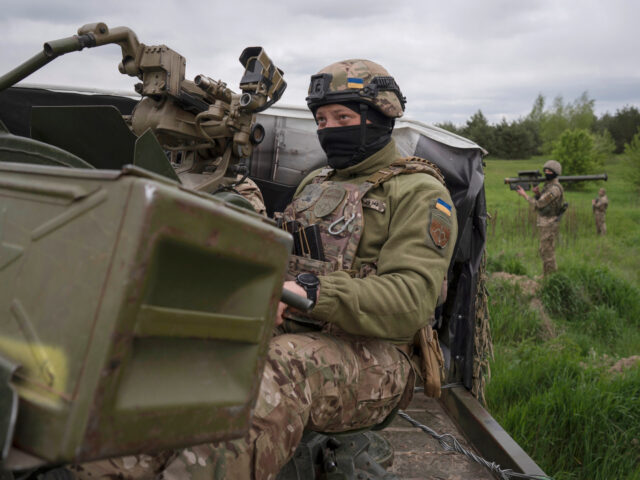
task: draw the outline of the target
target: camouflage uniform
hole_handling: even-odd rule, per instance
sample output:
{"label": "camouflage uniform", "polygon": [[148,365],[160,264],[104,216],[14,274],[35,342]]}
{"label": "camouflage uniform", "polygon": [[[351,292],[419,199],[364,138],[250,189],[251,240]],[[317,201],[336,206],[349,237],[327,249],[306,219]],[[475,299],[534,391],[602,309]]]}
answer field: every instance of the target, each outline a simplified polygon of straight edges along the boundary
{"label": "camouflage uniform", "polygon": [[543,264],[543,273],[546,275],[557,270],[557,266],[555,258],[555,245],[558,234],[560,217],[558,213],[563,203],[563,189],[557,178],[546,182],[540,194],[533,197],[529,197],[528,201],[535,209],[537,213],[537,225],[540,237],[540,244],[539,251]]}
{"label": "camouflage uniform", "polygon": [[598,197],[592,201],[597,234],[602,235],[606,235],[606,226],[605,217],[609,202],[604,189],[600,189]]}
{"label": "camouflage uniform", "polygon": [[178,454],[175,452],[164,452],[159,454],[151,455],[140,454],[103,460],[87,463],[80,465],[72,465],[67,467],[68,472],[71,473],[73,478],[82,479],[98,479],[102,480],[115,479],[127,480],[156,478],[164,468],[167,463]]}
{"label": "camouflage uniform", "polygon": [[[258,186],[248,177],[241,183],[234,187],[234,191],[242,196],[250,202],[256,212],[266,216],[266,208],[262,194]],[[242,180],[242,175],[237,175],[236,181]]]}
{"label": "camouflage uniform", "polygon": [[[271,341],[250,431],[243,439],[189,448],[162,462],[153,457],[139,456],[127,462],[135,468],[127,471],[120,460],[112,474],[124,479],[158,477],[168,480],[191,478],[273,479],[293,454],[306,428],[326,432],[336,432],[371,426],[383,420],[413,387],[413,371],[405,353],[416,332],[427,323],[434,310],[451,257],[457,232],[456,217],[448,191],[437,177],[425,174],[399,174],[390,176],[367,190],[357,209],[361,222],[341,223],[348,255],[331,258],[332,247],[327,249],[331,267],[320,276],[320,293],[311,316],[322,327],[320,331],[275,336]],[[331,186],[345,186],[344,192],[364,191],[363,185],[382,172],[386,175],[398,157],[394,141],[355,165],[334,171],[330,178]],[[389,116],[401,116],[404,103],[395,83],[386,71],[372,62],[355,60],[346,62],[350,74],[371,82],[370,70],[376,70],[383,80],[368,93],[363,91],[365,100]],[[310,189],[305,190],[321,172],[317,170],[303,181],[294,196],[293,209],[299,213],[312,208],[315,216],[321,218],[339,208],[347,209],[353,206],[327,188],[312,200],[306,199]],[[327,87],[326,77],[313,76],[310,92]],[[151,465],[145,475],[138,467],[141,460]],[[344,90],[334,83],[331,92],[341,94]],[[325,104],[348,100],[332,96]],[[354,250],[349,248],[352,238],[358,237]],[[342,62],[334,73],[344,81],[340,74]],[[322,180],[315,186],[326,187]],[[376,101],[367,100],[373,93]]]}
{"label": "camouflage uniform", "polygon": [[163,472],[162,478],[167,480],[192,479],[273,479],[293,454],[306,428],[322,431],[341,431],[347,428],[360,428],[382,421],[391,411],[400,398],[411,368],[403,355],[383,340],[339,334],[334,331],[300,334],[287,334],[274,337],[271,343],[250,432],[244,439],[213,445],[202,445],[184,450]]}

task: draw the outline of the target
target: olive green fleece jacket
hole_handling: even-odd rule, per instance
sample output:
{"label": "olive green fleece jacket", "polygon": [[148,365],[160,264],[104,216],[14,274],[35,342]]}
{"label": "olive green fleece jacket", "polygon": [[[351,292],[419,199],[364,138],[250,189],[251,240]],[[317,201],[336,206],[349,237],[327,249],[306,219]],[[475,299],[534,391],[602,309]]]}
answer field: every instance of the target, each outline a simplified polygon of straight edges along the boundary
{"label": "olive green fleece jacket", "polygon": [[[424,173],[400,174],[369,191],[366,197],[384,202],[385,208],[383,212],[364,207],[364,229],[352,268],[358,270],[363,263],[377,264],[377,273],[363,278],[352,278],[347,272],[339,271],[320,277],[320,294],[311,316],[322,321],[335,323],[347,333],[381,338],[400,343],[410,342],[417,330],[426,324],[434,311],[444,276],[449,265],[457,233],[455,210],[447,189],[432,176]],[[388,145],[358,164],[335,172],[330,181],[359,184],[371,175],[399,158],[393,139]],[[443,249],[437,247],[429,235],[430,220],[439,198],[451,206],[451,230],[449,242]],[[320,169],[306,177],[297,189],[295,196],[318,174]]]}

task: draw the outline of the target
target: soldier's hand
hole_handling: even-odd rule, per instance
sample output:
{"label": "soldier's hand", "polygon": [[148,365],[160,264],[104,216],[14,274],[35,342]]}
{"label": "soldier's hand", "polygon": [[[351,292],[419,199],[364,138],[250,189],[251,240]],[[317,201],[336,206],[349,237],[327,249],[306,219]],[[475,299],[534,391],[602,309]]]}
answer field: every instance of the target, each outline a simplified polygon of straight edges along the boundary
{"label": "soldier's hand", "polygon": [[523,197],[524,198],[528,197],[527,196],[526,192],[524,190],[521,185],[518,185],[516,190],[517,194]]}
{"label": "soldier's hand", "polygon": [[533,192],[537,195],[541,194],[540,193],[539,187],[538,186],[534,186],[533,188]]}
{"label": "soldier's hand", "polygon": [[[306,298],[307,294],[303,287],[299,285],[294,281],[287,281],[283,283],[283,288],[289,290],[294,293],[301,296]],[[282,324],[284,320],[283,318],[283,314],[287,306],[284,302],[279,302],[275,323],[275,326],[278,326]]]}

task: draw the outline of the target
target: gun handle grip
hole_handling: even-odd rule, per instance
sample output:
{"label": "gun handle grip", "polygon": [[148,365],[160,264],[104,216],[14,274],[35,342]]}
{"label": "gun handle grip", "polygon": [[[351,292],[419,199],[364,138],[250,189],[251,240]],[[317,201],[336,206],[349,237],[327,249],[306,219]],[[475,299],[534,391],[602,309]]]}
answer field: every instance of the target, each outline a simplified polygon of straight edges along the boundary
{"label": "gun handle grip", "polygon": [[314,306],[314,302],[307,298],[296,294],[287,289],[283,289],[281,296],[281,301],[289,306],[304,312],[309,312]]}

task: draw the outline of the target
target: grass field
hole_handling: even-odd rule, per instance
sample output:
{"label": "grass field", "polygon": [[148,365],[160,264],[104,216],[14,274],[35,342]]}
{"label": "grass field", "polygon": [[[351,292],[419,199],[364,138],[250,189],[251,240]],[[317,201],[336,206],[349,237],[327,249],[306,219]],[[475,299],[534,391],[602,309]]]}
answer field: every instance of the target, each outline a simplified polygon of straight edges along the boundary
{"label": "grass field", "polygon": [[[557,274],[541,279],[542,267],[537,251],[538,241],[534,216],[525,201],[503,183],[504,178],[515,176],[519,170],[541,169],[544,158],[521,161],[486,160],[486,187],[488,213],[488,272],[507,272],[514,275],[494,275],[489,283],[491,324],[494,340],[495,359],[492,363],[492,377],[487,389],[488,408],[500,423],[546,472],[556,480],[571,479],[597,480],[612,479],[640,479],[640,365],[632,358],[640,353],[640,195],[628,180],[630,169],[621,155],[606,161],[604,169],[609,176],[609,182],[592,182],[577,190],[566,190],[566,198],[570,205],[562,221],[556,257],[559,267]],[[597,237],[590,203],[601,186],[606,188],[610,203],[607,215],[607,236]]]}

